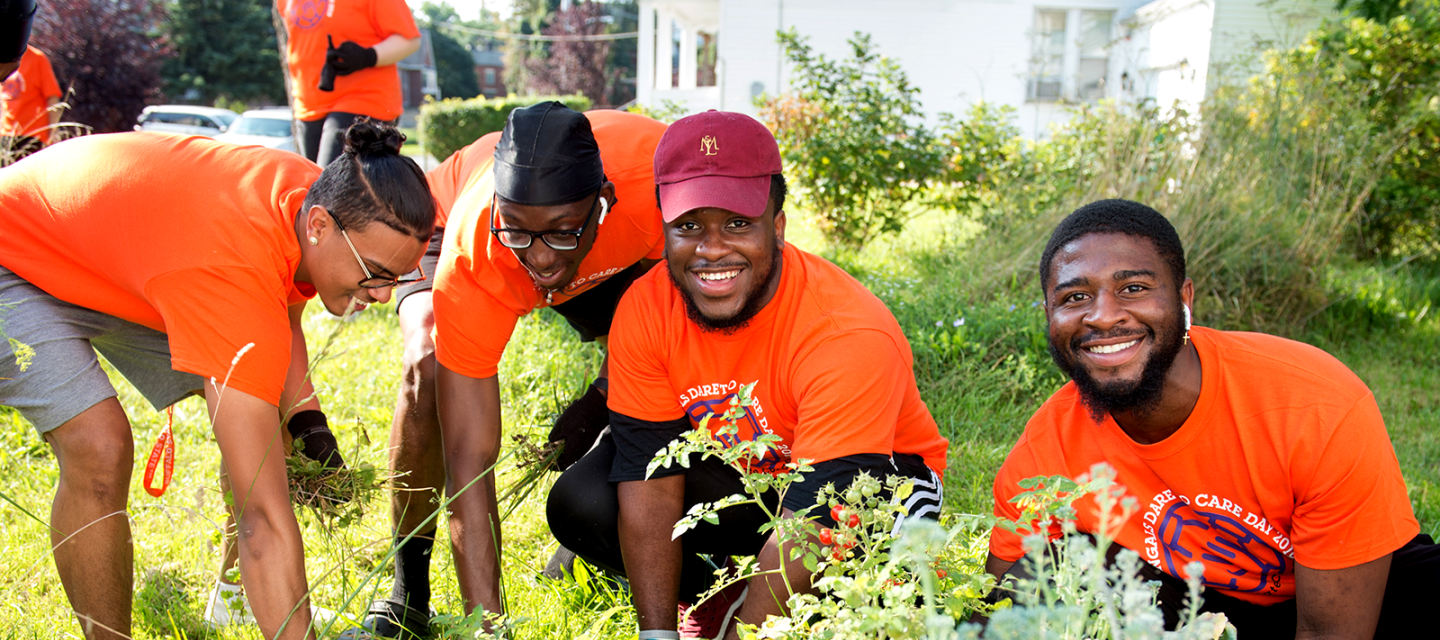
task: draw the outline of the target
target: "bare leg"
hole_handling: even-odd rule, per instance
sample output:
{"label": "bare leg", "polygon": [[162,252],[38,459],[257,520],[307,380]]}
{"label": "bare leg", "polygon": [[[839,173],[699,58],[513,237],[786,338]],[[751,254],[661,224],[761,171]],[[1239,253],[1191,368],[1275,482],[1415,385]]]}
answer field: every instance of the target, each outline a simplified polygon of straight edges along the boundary
{"label": "bare leg", "polygon": [[59,463],[60,477],[51,515],[51,538],[57,569],[70,602],[89,640],[128,638],[131,630],[131,599],[133,591],[133,551],[126,507],[133,460],[133,444],[129,421],[115,397],[100,402],[46,435]]}
{"label": "bare leg", "polygon": [[[404,536],[416,531],[435,510],[445,479],[445,471],[435,393],[435,348],[430,336],[434,323],[430,291],[413,293],[406,298],[398,313],[404,346],[404,371],[389,439],[391,468],[403,474],[396,482],[400,490],[394,491],[390,499],[392,523],[398,536]],[[432,520],[422,533],[435,530],[437,523]]]}

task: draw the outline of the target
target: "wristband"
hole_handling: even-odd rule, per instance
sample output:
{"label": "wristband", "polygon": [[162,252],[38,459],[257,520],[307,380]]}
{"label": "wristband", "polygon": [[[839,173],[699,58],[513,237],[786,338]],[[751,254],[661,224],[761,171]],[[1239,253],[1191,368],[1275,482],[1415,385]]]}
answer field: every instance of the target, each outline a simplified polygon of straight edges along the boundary
{"label": "wristband", "polygon": [[638,640],[679,640],[680,636],[677,631],[657,630],[639,630]]}

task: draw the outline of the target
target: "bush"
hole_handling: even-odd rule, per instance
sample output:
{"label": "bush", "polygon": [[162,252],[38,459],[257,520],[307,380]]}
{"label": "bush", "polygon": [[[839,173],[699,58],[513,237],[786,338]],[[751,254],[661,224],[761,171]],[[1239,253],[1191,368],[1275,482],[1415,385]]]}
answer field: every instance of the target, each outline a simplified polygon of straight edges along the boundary
{"label": "bush", "polygon": [[1363,254],[1403,255],[1440,249],[1440,0],[1419,0],[1398,5],[1406,11],[1390,17],[1396,7],[1358,6],[1360,18],[1329,21],[1310,34],[1301,46],[1275,54],[1270,61],[1270,75],[1289,80],[1275,87],[1283,93],[1299,97],[1312,90],[1305,83],[1322,83],[1359,97],[1359,105],[1375,136],[1393,140],[1397,147],[1373,158],[1383,172],[1363,206],[1359,247]]}
{"label": "bush", "polygon": [[30,43],[48,53],[61,86],[69,90],[67,120],[86,125],[98,133],[132,130],[144,107],[160,96],[162,63],[172,52],[157,31],[167,18],[165,4],[155,0],[55,0],[41,3],[35,19]]}
{"label": "bush", "polygon": [[465,100],[451,99],[432,102],[422,106],[419,126],[421,142],[427,153],[442,160],[488,133],[502,130],[510,112],[515,109],[550,100],[558,101],[577,111],[587,111],[591,105],[590,100],[580,95],[565,96],[533,96],[490,99],[478,98]]}
{"label": "bush", "polygon": [[850,42],[853,56],[836,62],[816,54],[793,29],[778,35],[788,61],[793,65],[794,93],[762,101],[762,117],[774,132],[793,179],[797,200],[816,215],[829,239],[855,249],[875,235],[900,231],[914,210],[909,205],[927,192],[928,183],[942,171],[941,151],[934,145],[934,135],[923,125],[918,92],[896,62],[876,54],[869,35],[857,32]]}

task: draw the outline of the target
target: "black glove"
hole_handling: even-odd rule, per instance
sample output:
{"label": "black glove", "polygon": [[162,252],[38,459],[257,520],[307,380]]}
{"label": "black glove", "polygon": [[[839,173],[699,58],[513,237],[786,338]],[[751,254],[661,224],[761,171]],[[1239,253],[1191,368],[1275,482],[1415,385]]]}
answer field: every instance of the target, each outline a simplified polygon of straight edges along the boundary
{"label": "black glove", "polygon": [[330,66],[336,74],[343,76],[367,68],[375,66],[377,61],[377,54],[374,48],[361,46],[351,41],[342,42],[339,47],[333,46],[333,40],[330,40],[326,55],[326,64]]}
{"label": "black glove", "polygon": [[584,394],[569,405],[557,419],[549,435],[549,442],[563,442],[564,448],[555,464],[561,472],[570,467],[588,452],[610,421],[605,396],[593,382]]}
{"label": "black glove", "polygon": [[318,461],[327,468],[338,469],[344,467],[344,462],[339,450],[337,440],[329,428],[326,416],[320,410],[305,410],[292,415],[286,426],[293,440],[298,440],[296,450],[306,457]]}

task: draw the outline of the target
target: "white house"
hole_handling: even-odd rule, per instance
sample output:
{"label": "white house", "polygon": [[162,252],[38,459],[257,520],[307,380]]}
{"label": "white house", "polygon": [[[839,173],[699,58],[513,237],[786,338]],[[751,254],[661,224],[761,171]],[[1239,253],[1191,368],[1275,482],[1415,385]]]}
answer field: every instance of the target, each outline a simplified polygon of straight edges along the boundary
{"label": "white house", "polygon": [[1027,136],[1043,135],[1049,124],[1065,117],[1064,104],[1103,98],[1152,99],[1166,106],[1178,99],[1194,105],[1203,97],[1209,72],[1222,63],[1244,59],[1256,41],[1295,42],[1334,4],[1330,0],[937,0],[639,0],[640,20],[637,101],[653,107],[672,99],[693,112],[711,108],[755,113],[754,96],[784,91],[791,79],[774,34],[793,27],[820,53],[833,58],[849,55],[847,41],[857,30],[871,34],[880,54],[896,59],[919,89],[926,113],[960,112],[979,99],[1016,106],[1021,128]]}

